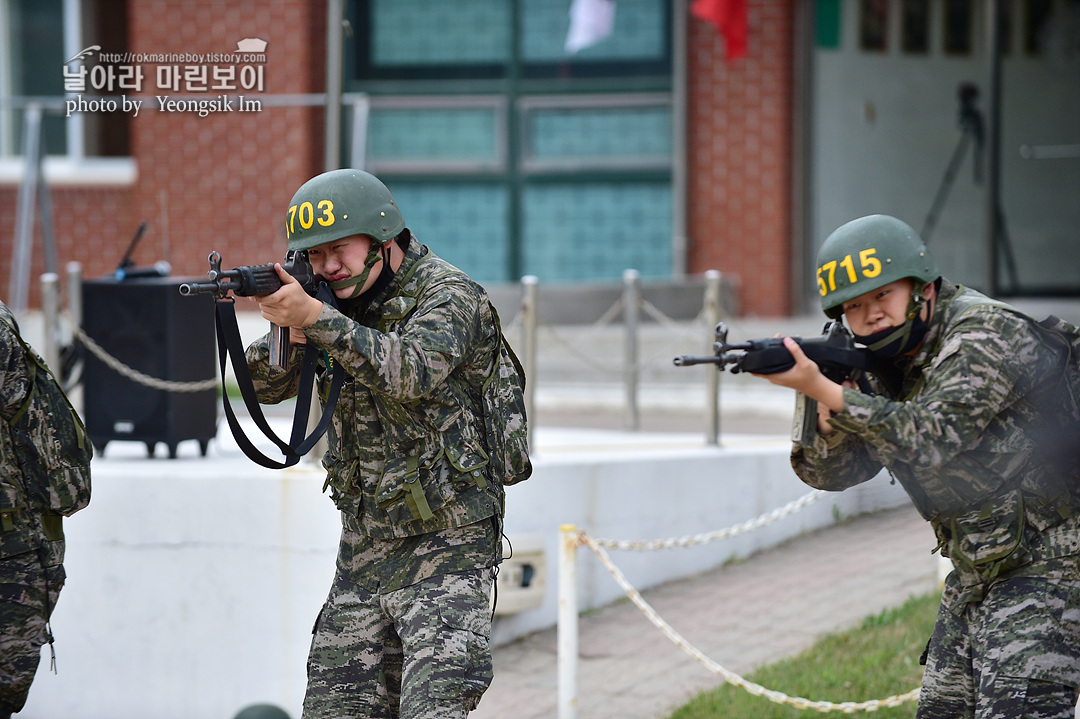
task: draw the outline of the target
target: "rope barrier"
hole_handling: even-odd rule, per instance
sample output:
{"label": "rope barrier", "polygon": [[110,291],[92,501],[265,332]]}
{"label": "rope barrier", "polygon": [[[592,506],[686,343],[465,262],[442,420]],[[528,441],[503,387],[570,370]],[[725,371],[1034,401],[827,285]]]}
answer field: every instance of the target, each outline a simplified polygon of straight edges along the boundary
{"label": "rope barrier", "polygon": [[[683,327],[681,323],[667,315],[652,303],[642,297],[639,301],[642,309],[659,324],[668,328],[681,331]],[[703,308],[690,322],[691,325],[697,324],[703,322],[705,313]],[[696,341],[701,338],[694,334],[693,339]]]}
{"label": "rope barrier", "polygon": [[[670,330],[676,330],[682,334],[681,341],[695,348],[701,343],[701,335],[693,330],[699,329],[704,319],[703,311],[689,321],[681,322],[666,315],[651,303],[640,297],[639,302],[644,311],[660,325]],[[610,361],[598,360],[581,352],[576,344],[560,335],[558,329],[539,317],[538,324],[543,327],[551,338],[571,355],[593,369],[611,372],[612,366]],[[651,356],[632,365],[634,369],[670,369],[673,346],[669,340]],[[625,299],[620,296],[601,317],[588,325],[591,329],[609,325],[625,306]]]}
{"label": "rope barrier", "polygon": [[[569,525],[562,527],[562,546],[560,563],[567,563],[566,570],[560,565],[560,581],[576,581],[576,548],[583,545],[590,548],[633,604],[645,615],[647,619],[685,653],[728,682],[755,696],[798,709],[810,709],[820,712],[853,713],[863,711],[869,712],[888,707],[895,707],[918,698],[921,689],[917,688],[905,693],[861,702],[841,702],[817,701],[772,690],[748,680],[711,659],[670,626],[629,582],[609,556],[607,548],[641,551],[686,547],[732,537],[763,527],[800,510],[825,495],[824,491],[814,490],[783,506],[742,523],[713,532],[655,541],[620,541],[595,538]],[[576,700],[572,667],[560,668],[560,683],[565,680],[568,685],[565,702],[562,696],[563,690],[560,685],[560,716],[575,716],[572,708]],[[568,616],[567,641],[574,641],[575,647],[566,649],[576,655],[576,594],[571,586],[566,598],[572,615],[560,615],[560,623]],[[560,605],[565,598],[560,587]]]}
{"label": "rope barrier", "polygon": [[822,713],[829,712],[852,713],[860,711],[875,711],[888,707],[895,707],[918,698],[920,689],[916,688],[904,694],[891,696],[884,699],[859,702],[846,702],[838,703],[811,700],[803,697],[792,697],[778,691],[768,689],[748,680],[717,663],[695,647],[663,620],[653,607],[646,602],[612,561],[604,548],[597,541],[583,532],[578,532],[578,543],[587,546],[592,550],[632,602],[642,611],[652,624],[658,628],[676,645],[712,672],[721,676],[728,682],[743,689],[753,695],[765,698],[775,703],[788,705],[798,709],[812,709]]}
{"label": "rope barrier", "polygon": [[734,526],[712,532],[662,540],[637,541],[600,539],[592,539],[598,546],[611,549],[635,551],[650,551],[689,547],[730,538],[759,529],[802,509],[825,495],[824,490],[813,490],[800,498],[770,512]]}
{"label": "rope barrier", "polygon": [[555,327],[540,319],[539,325],[546,330],[548,335],[569,354],[593,369],[608,372],[612,371],[613,367],[611,361],[606,362],[595,359],[581,352],[578,348],[576,344],[562,337],[558,332]]}
{"label": "rope barrier", "polygon": [[83,330],[69,321],[74,336],[93,354],[106,365],[123,376],[137,383],[159,390],[184,393],[205,391],[216,388],[218,384],[217,378],[199,381],[179,381],[159,379],[143,373],[125,364],[108,353]]}

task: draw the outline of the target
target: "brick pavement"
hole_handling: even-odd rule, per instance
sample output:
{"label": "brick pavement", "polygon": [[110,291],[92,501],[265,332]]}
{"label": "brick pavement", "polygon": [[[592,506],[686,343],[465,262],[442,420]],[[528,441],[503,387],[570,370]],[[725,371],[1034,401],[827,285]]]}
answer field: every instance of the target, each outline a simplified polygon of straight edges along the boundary
{"label": "brick pavement", "polygon": [[[842,522],[755,555],[747,560],[642,592],[644,597],[671,626],[705,654],[728,669],[740,674],[804,650],[822,635],[858,624],[861,620],[938,587],[938,564],[931,530],[910,505]],[[582,719],[660,719],[702,690],[718,685],[721,679],[676,647],[630,602],[618,602],[581,617],[579,629],[578,716]],[[471,719],[549,719],[557,716],[557,672],[556,631],[552,629],[533,634],[494,650],[495,680]],[[621,552],[611,552],[612,559],[618,566]]]}

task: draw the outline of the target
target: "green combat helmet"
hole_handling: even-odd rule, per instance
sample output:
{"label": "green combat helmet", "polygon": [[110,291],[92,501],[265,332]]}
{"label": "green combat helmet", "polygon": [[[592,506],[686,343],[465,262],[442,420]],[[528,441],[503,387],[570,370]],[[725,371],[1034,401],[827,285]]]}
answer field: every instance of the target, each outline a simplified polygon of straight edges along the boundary
{"label": "green combat helmet", "polygon": [[844,224],[827,237],[819,251],[817,259],[817,278],[822,310],[832,319],[839,319],[843,313],[842,304],[859,296],[901,279],[912,278],[916,280],[914,292],[921,304],[923,286],[939,278],[942,273],[913,228],[896,218],[884,215],[869,215]]}
{"label": "green combat helmet", "polygon": [[304,251],[340,239],[357,235],[366,235],[372,239],[371,247],[365,262],[365,269],[359,276],[329,284],[334,290],[355,285],[354,296],[359,293],[372,268],[379,260],[384,246],[406,228],[403,216],[386,186],[373,175],[357,169],[341,169],[323,173],[309,180],[298,189],[290,202],[286,215],[286,228],[289,251]]}

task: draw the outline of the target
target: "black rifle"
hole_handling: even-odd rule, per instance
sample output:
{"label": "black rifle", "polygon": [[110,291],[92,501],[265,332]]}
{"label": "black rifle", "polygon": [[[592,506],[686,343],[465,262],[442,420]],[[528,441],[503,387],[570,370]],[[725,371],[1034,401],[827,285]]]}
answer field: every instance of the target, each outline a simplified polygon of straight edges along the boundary
{"label": "black rifle", "polygon": [[[237,296],[251,297],[271,294],[283,286],[273,263],[263,265],[241,266],[231,270],[221,270],[221,255],[215,251],[207,257],[211,268],[208,273],[209,281],[198,283],[184,283],[179,286],[180,294],[186,296],[203,293],[213,294],[220,299],[226,299],[230,291]],[[282,268],[299,282],[309,295],[315,296],[318,290],[319,279],[312,268],[305,250],[295,250],[287,253]],[[270,346],[272,364],[283,369],[287,367],[289,340],[289,329],[271,325],[272,330]]]}
{"label": "black rifle", "polygon": [[[872,393],[866,374],[873,374],[888,392],[895,396],[899,388],[899,376],[895,368],[877,358],[863,347],[857,346],[851,333],[838,321],[826,322],[821,336],[807,339],[793,337],[808,358],[816,363],[827,378],[839,383],[849,379],[855,381],[861,392]],[[720,371],[730,365],[732,374],[743,372],[758,374],[773,374],[786,371],[794,367],[794,359],[780,338],[755,339],[740,343],[728,343],[728,327],[722,322],[715,327],[714,355],[705,357],[681,356],[674,358],[674,365],[682,367],[703,364],[715,364]],[[799,441],[807,441],[809,432],[816,424],[816,403],[799,393],[796,412],[796,422],[793,438]]]}
{"label": "black rifle", "polygon": [[[715,327],[714,355],[705,357],[679,356],[674,359],[675,366],[689,366],[708,363],[717,365],[720,370],[730,365],[732,374],[743,372],[759,374],[772,374],[785,371],[794,367],[794,359],[780,338],[755,339],[740,343],[728,343],[728,327],[722,322]],[[800,346],[807,357],[819,365],[825,375],[834,381],[839,382],[853,377],[857,370],[869,371],[872,357],[865,349],[856,346],[853,336],[840,322],[831,321],[826,323],[822,336],[804,340],[797,336],[793,338]]]}
{"label": "black rifle", "polygon": [[[214,294],[223,299],[230,291],[239,296],[262,296],[273,293],[283,285],[275,269],[274,263],[262,265],[241,266],[231,270],[221,270],[221,255],[215,251],[207,257],[211,268],[208,273],[209,281],[200,283],[185,283],[180,285],[179,290],[182,295],[205,293]],[[286,262],[282,264],[283,269],[297,280],[310,295],[314,296],[317,289],[318,279],[313,271],[306,252],[302,250],[296,250],[286,253]]]}
{"label": "black rifle", "polygon": [[[210,269],[207,282],[185,283],[179,286],[180,295],[188,296],[207,292],[216,296],[216,325],[224,410],[234,437],[240,447],[249,458],[263,466],[276,469],[292,466],[317,443],[328,427],[344,380],[344,371],[339,362],[334,364],[328,397],[317,425],[309,435],[305,435],[319,352],[310,344],[304,345],[304,358],[290,439],[286,442],[277,437],[266,421],[258,402],[237,325],[233,296],[264,296],[272,293],[284,285],[273,264],[244,266],[222,272],[220,254],[215,251],[209,255]],[[234,373],[246,406],[252,419],[267,438],[271,440],[285,456],[284,461],[277,461],[262,454],[245,435],[234,414],[224,387],[227,366],[230,356]],[[290,251],[282,268],[299,282],[308,294],[336,307],[336,298],[323,279],[315,274],[305,251]],[[289,329],[271,325],[270,344],[271,363],[283,369],[287,366],[289,343]]]}

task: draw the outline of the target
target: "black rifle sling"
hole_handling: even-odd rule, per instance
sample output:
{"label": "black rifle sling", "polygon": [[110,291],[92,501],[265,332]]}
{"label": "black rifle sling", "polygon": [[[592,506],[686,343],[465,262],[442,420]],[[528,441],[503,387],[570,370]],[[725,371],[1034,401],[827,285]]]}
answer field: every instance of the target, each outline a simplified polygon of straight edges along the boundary
{"label": "black rifle sling", "polygon": [[[290,439],[288,443],[280,439],[268,424],[261,409],[247,365],[243,345],[240,337],[232,297],[216,301],[216,326],[223,393],[223,406],[232,434],[245,455],[262,466],[273,469],[280,469],[292,466],[318,442],[328,428],[339,396],[345,373],[340,363],[335,363],[329,394],[321,417],[311,435],[305,436],[319,351],[310,345],[305,345],[303,362]],[[261,453],[248,438],[239,424],[225,390],[225,374],[229,358],[247,411],[258,428],[285,456],[285,461],[277,461]],[[320,300],[323,293],[320,287]]]}

